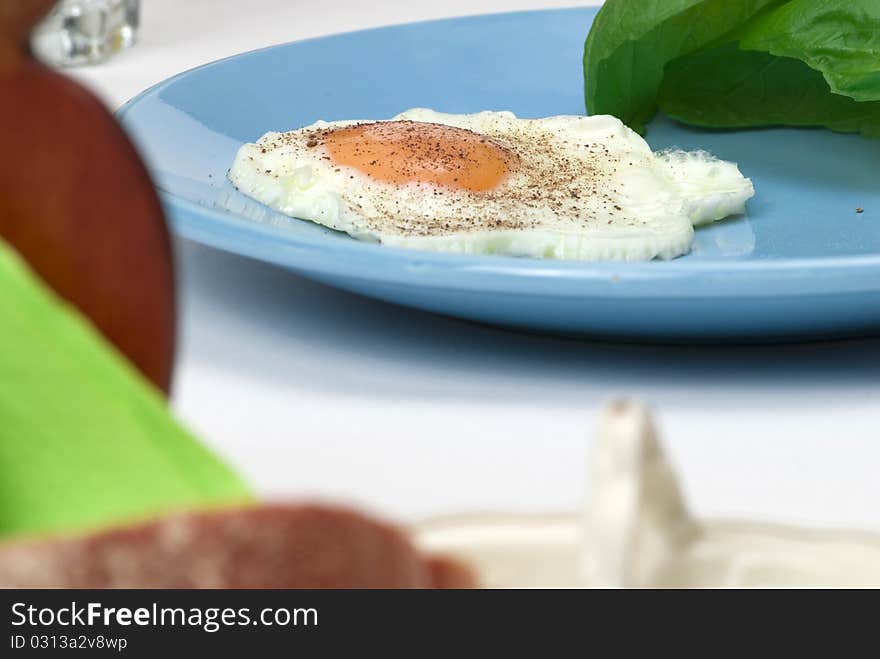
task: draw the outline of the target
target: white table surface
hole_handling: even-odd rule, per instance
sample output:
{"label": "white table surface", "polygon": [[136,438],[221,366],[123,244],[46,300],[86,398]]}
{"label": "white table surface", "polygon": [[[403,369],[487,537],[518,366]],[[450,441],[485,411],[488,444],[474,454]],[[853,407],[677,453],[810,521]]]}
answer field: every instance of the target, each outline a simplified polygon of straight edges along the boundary
{"label": "white table surface", "polygon": [[[645,399],[655,407],[665,439],[698,513],[880,529],[880,340],[767,347],[686,348],[621,345],[538,337],[468,324],[365,299],[319,285],[273,267],[178,240],[181,323],[174,405],[180,417],[241,470],[255,487],[269,498],[305,497],[348,502],[402,522],[437,514],[494,510],[562,511],[578,507],[585,489],[590,439],[600,405],[620,394]],[[528,0],[450,0],[440,3],[406,1],[312,0],[143,0],[141,43],[107,64],[73,72],[115,107],[146,87],[184,69],[228,55],[284,41],[385,24],[471,13],[599,3]]]}

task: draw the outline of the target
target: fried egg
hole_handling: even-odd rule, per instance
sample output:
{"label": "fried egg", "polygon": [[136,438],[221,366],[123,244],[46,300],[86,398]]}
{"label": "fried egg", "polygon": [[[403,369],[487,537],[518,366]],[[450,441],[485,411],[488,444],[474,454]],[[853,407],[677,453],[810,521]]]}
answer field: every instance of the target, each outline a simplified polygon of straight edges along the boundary
{"label": "fried egg", "polygon": [[644,260],[676,257],[690,250],[695,226],[743,212],[755,189],[735,164],[719,160],[704,151],[669,151],[654,153],[641,137],[612,116],[559,116],[524,120],[507,111],[457,115],[413,108],[389,120],[320,122],[291,132],[270,132],[239,149],[228,176],[239,191],[286,215],[315,222],[358,238],[401,247],[470,254],[494,254],[576,260]]}

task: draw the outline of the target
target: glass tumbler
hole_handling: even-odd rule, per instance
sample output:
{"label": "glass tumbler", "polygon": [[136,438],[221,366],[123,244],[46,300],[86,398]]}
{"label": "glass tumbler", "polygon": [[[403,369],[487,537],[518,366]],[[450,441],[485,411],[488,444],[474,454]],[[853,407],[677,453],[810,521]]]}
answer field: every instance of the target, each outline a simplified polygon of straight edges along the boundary
{"label": "glass tumbler", "polygon": [[134,44],[136,40],[139,21],[139,0],[60,0],[47,16],[35,29],[31,39],[31,48],[35,55],[48,64],[55,66],[72,66],[102,62],[114,54]]}

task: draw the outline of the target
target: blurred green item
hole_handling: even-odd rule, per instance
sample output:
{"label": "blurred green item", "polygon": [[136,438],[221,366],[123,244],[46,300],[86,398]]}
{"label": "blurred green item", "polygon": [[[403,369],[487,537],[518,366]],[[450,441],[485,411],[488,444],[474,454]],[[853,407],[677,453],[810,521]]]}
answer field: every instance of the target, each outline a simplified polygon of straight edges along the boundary
{"label": "blurred green item", "polygon": [[0,240],[0,537],[27,534],[79,531],[133,521],[176,509],[201,508],[252,500],[240,477],[175,421],[162,397],[77,311],[56,297],[28,268],[18,254]]}

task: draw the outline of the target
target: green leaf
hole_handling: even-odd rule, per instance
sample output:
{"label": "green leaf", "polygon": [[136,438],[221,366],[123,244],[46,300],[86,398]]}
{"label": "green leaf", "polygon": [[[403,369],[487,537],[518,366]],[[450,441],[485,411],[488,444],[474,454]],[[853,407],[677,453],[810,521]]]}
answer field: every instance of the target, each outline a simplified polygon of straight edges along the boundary
{"label": "green leaf", "polygon": [[765,9],[781,4],[784,0],[608,0],[598,12],[585,44],[584,54],[585,96],[587,108],[591,114],[611,114],[618,117],[635,130],[643,132],[645,123],[652,118],[657,108],[657,97],[664,75],[664,68],[670,61],[718,43],[727,34]]}
{"label": "green leaf", "polygon": [[848,97],[831,93],[823,75],[799,60],[753,51],[741,51],[736,43],[729,43],[700,53],[678,59],[668,65],[659,96],[660,109],[666,114],[685,123],[706,127],[729,128],[782,125],[799,126],[823,126],[840,132],[859,132],[867,136],[880,137],[880,102],[858,102]]}
{"label": "green leaf", "polygon": [[250,495],[238,476],[173,420],[161,395],[74,310],[57,299],[10,248],[0,240],[0,535],[73,531],[125,522],[178,508],[201,507],[248,500]]}
{"label": "green leaf", "polygon": [[847,96],[859,101],[880,101],[880,2],[876,0],[793,0],[764,14],[748,25],[740,36],[740,43],[742,48],[800,60],[823,74],[831,92]]}

